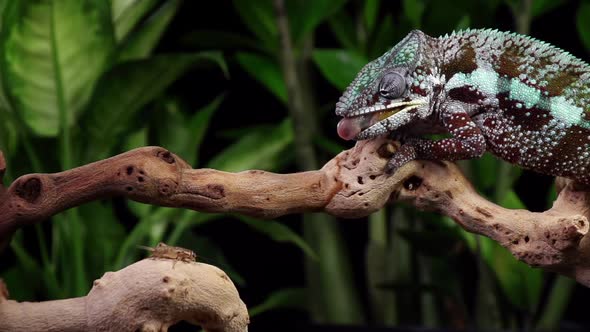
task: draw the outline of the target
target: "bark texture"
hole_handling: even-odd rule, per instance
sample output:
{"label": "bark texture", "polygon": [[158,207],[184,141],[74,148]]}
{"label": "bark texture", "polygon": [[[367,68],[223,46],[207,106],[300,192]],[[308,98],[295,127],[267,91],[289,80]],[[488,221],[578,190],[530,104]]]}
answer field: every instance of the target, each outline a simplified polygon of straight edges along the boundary
{"label": "bark texture", "polygon": [[3,299],[0,292],[0,331],[38,331],[42,332],[63,331],[142,331],[146,332],[167,331],[169,326],[183,320],[203,327],[208,332],[246,332],[249,318],[246,306],[241,300],[235,286],[224,272],[217,268],[207,264],[166,259],[145,259],[118,271],[105,273],[102,278],[95,281],[93,287],[87,296],[69,299],[36,303],[26,302],[21,303]]}

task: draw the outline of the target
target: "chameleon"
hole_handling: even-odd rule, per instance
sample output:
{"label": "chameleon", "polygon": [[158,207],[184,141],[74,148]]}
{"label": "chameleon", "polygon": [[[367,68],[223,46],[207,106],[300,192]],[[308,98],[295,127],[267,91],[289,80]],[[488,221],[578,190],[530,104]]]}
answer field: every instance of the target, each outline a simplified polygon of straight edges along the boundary
{"label": "chameleon", "polygon": [[[378,58],[364,66],[336,103],[335,113],[342,117],[337,126],[338,135],[345,140],[362,140],[386,135],[402,143],[387,163],[386,170],[391,173],[412,160],[461,160],[481,157],[486,151],[512,164],[544,174],[569,178],[586,185],[590,184],[590,69],[586,63],[565,51],[529,36],[489,29],[469,29],[434,38],[418,30],[412,31],[395,46]],[[441,134],[444,138],[433,140],[425,136]]]}

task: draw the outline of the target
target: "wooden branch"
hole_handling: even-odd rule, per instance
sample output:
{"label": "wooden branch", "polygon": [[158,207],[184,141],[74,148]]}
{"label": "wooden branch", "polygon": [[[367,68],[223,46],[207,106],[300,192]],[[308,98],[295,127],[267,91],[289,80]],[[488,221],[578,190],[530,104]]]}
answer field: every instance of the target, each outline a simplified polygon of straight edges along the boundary
{"label": "wooden branch", "polygon": [[116,272],[107,272],[102,278],[95,281],[93,287],[87,296],[69,299],[35,303],[4,300],[0,291],[0,331],[41,331],[45,332],[62,331],[167,331],[170,326],[183,320],[193,324],[202,326],[206,331],[233,332],[246,332],[249,318],[246,306],[241,300],[235,286],[224,272],[213,266],[201,263],[176,261],[167,259],[145,259]]}
{"label": "wooden branch", "polygon": [[355,147],[338,155],[325,165],[321,170],[283,175],[253,170],[237,173],[230,173],[207,169],[192,169],[178,157],[160,147],[147,147],[138,149],[101,161],[57,174],[31,174],[20,177],[0,196],[0,235],[5,237],[23,224],[37,222],[67,208],[92,200],[115,196],[125,196],[136,201],[165,206],[180,207],[209,212],[235,212],[261,217],[271,218],[286,214],[310,211],[323,211],[340,217],[351,218],[366,216],[392,201],[403,201],[425,210],[432,210],[452,218],[468,231],[488,236],[507,248],[519,259],[530,265],[571,276],[586,286],[590,286],[590,243],[587,235],[590,200],[588,192],[568,181],[560,181],[562,189],[552,209],[542,213],[505,209],[482,198],[453,163],[416,161],[408,164],[392,175],[384,174],[383,169],[395,148],[384,139],[358,142]]}

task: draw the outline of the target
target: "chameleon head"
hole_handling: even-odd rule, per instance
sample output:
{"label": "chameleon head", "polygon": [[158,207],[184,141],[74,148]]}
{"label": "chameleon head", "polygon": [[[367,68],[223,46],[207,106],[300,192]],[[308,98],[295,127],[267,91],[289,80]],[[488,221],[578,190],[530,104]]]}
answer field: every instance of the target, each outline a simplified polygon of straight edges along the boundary
{"label": "chameleon head", "polygon": [[414,72],[420,60],[425,36],[421,31],[412,31],[408,36],[390,50],[364,67],[343,94],[336,105],[336,114],[344,118],[339,122],[337,130],[340,137],[347,140],[355,139],[359,140],[372,138],[392,131],[398,128],[411,113],[424,117],[428,115],[430,108],[426,99],[422,94],[413,93],[410,87],[414,79],[410,77]]}

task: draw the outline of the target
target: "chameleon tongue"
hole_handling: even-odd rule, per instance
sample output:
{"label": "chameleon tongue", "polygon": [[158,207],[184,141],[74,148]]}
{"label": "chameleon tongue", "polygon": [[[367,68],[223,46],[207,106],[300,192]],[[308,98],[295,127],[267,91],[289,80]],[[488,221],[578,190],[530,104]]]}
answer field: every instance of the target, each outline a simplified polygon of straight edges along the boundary
{"label": "chameleon tongue", "polygon": [[343,139],[347,140],[351,140],[355,138],[362,130],[362,122],[366,122],[361,115],[357,117],[347,118],[341,119],[337,126],[337,131],[339,136]]}

